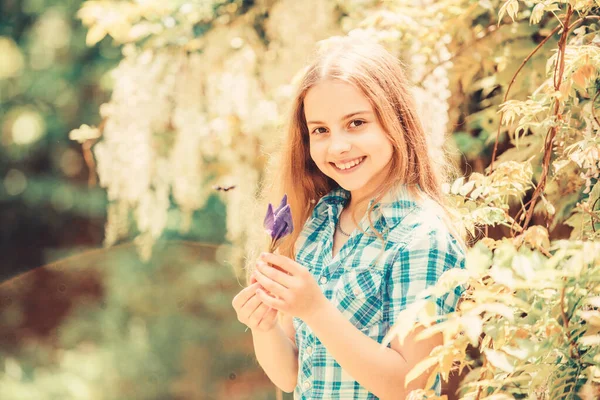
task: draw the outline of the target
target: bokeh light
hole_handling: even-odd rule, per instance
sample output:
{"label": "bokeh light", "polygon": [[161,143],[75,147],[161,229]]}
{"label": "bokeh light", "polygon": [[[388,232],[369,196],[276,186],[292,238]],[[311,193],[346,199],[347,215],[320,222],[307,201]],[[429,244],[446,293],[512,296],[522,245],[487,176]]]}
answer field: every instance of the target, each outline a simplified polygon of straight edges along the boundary
{"label": "bokeh light", "polygon": [[24,173],[16,168],[9,170],[4,179],[4,184],[6,191],[9,195],[16,196],[24,192],[27,186],[27,179]]}

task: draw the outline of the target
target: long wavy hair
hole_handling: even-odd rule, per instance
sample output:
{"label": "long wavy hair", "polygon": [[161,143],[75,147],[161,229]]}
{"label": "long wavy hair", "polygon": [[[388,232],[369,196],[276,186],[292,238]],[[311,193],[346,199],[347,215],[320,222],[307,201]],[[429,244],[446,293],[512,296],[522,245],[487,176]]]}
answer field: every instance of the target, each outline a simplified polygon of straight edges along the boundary
{"label": "long wavy hair", "polygon": [[[292,102],[287,127],[287,134],[282,138],[275,156],[270,159],[260,197],[261,209],[266,209],[267,201],[277,205],[283,194],[287,194],[293,215],[294,231],[279,246],[278,253],[295,259],[295,244],[303,227],[320,198],[339,185],[332,179],[321,172],[310,157],[309,134],[304,111],[304,100],[308,91],[317,84],[326,80],[337,80],[353,85],[369,100],[378,119],[393,147],[393,153],[387,178],[368,198],[355,200],[363,203],[374,197],[374,203],[367,211],[370,226],[377,236],[382,237],[374,228],[370,216],[373,208],[387,192],[399,184],[405,184],[410,189],[418,186],[424,194],[438,203],[444,211],[448,226],[452,217],[444,198],[442,186],[447,176],[453,169],[447,161],[434,160],[428,149],[428,139],[417,114],[417,110],[402,63],[382,46],[376,43],[348,37],[335,37],[319,43],[312,61],[302,72],[297,81],[296,92]],[[247,278],[251,272],[255,257],[247,258]],[[256,252],[256,241],[249,250]]]}

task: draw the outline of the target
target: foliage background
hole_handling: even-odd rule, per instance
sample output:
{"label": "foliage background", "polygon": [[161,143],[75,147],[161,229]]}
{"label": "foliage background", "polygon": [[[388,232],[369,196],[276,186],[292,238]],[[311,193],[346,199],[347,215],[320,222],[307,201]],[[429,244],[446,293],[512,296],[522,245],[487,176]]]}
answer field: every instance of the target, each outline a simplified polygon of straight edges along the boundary
{"label": "foliage background", "polygon": [[[440,285],[471,284],[463,309],[441,326],[451,341],[420,367],[433,366],[446,377],[456,360],[467,377],[460,396],[466,398],[593,398],[600,359],[588,349],[597,337],[599,260],[585,255],[597,254],[599,124],[594,125],[599,64],[598,1],[515,1],[484,0],[402,1],[338,0],[84,1],[15,0],[0,3],[0,246],[3,256],[0,291],[0,398],[264,398],[275,393],[253,360],[251,345],[229,303],[239,288],[244,266],[265,243],[259,224],[265,204],[257,198],[267,170],[278,168],[269,157],[277,149],[294,80],[317,41],[343,34],[372,37],[406,62],[433,152],[448,151],[464,175],[446,188],[477,244],[470,254],[468,274],[450,277]],[[578,21],[567,39],[560,26]],[[236,186],[234,190],[217,192],[213,186]]]}

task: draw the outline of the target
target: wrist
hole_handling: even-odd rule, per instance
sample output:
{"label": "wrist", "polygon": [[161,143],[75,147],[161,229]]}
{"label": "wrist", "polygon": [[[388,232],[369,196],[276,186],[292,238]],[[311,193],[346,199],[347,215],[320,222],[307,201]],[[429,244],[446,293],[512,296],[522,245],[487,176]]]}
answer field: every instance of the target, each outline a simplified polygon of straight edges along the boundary
{"label": "wrist", "polygon": [[268,330],[262,330],[257,328],[251,329],[250,329],[253,336],[256,335],[262,336],[266,336],[271,335],[276,332],[277,328],[278,328],[278,324],[275,324],[273,327]]}
{"label": "wrist", "polygon": [[329,312],[331,311],[332,304],[324,295],[321,300],[311,312],[305,317],[300,318],[308,325],[312,327],[320,321],[327,320]]}

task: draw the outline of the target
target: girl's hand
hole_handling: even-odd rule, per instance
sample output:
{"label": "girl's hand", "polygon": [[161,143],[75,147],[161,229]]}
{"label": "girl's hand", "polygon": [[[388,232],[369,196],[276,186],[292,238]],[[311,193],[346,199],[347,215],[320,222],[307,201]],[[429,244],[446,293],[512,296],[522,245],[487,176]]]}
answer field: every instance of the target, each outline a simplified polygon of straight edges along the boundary
{"label": "girl's hand", "polygon": [[268,253],[263,253],[257,262],[255,273],[257,282],[273,295],[267,294],[263,289],[257,289],[258,294],[263,303],[275,309],[299,318],[305,319],[323,306],[328,301],[313,277],[305,267],[286,256]]}
{"label": "girl's hand", "polygon": [[246,325],[252,330],[258,330],[263,332],[267,332],[275,328],[277,324],[277,317],[278,311],[269,307],[256,295],[256,291],[261,285],[255,282],[242,290],[233,298],[232,305],[237,313],[237,317],[240,322]]}

